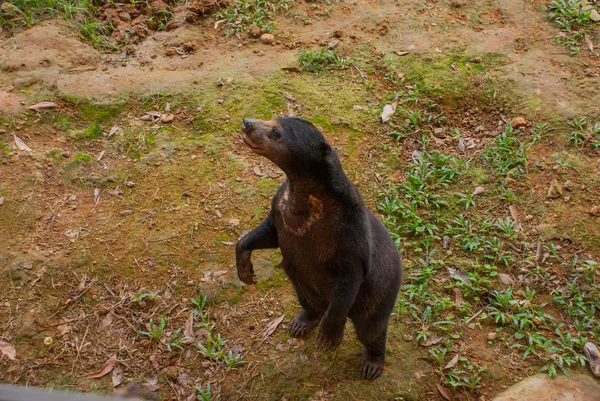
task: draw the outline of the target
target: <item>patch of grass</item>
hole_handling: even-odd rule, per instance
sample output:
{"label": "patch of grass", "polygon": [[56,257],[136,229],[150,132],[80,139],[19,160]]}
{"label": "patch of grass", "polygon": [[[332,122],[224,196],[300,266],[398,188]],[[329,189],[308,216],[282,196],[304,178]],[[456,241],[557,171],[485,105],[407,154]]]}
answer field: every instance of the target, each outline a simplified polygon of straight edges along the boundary
{"label": "patch of grass", "polygon": [[483,158],[488,164],[490,168],[501,174],[505,174],[509,176],[514,177],[527,172],[527,152],[530,145],[523,142],[518,138],[519,130],[513,129],[509,123],[500,135],[496,137],[494,146],[489,147],[483,154]]}
{"label": "patch of grass", "polygon": [[579,146],[584,146],[588,145],[596,149],[600,149],[600,121],[593,123],[588,123],[587,118],[584,117],[576,118],[567,123],[572,129],[569,139],[569,141]]}
{"label": "patch of grass", "polygon": [[102,138],[103,134],[103,128],[100,126],[96,124],[92,124],[86,129],[82,132],[76,134],[75,138],[78,139],[95,139]]}
{"label": "patch of grass", "polygon": [[106,25],[94,19],[87,19],[79,26],[80,37],[84,40],[88,41],[95,47],[101,49],[111,49],[113,50],[119,48],[114,43],[110,41],[109,37],[113,30],[112,25]]}
{"label": "patch of grass", "polygon": [[77,153],[74,158],[74,163],[80,164],[81,163],[88,163],[92,161],[92,158],[86,153]]}
{"label": "patch of grass", "polygon": [[315,73],[319,73],[325,70],[337,69],[347,65],[350,63],[350,59],[341,56],[332,50],[325,48],[323,48],[317,51],[311,50],[306,50],[299,53],[299,64],[303,70]]}
{"label": "patch of grass", "polygon": [[227,36],[243,31],[249,30],[253,27],[257,27],[262,32],[272,32],[275,27],[275,18],[276,14],[287,12],[292,4],[292,0],[234,0],[226,10],[219,11],[216,15],[216,20],[225,20],[226,27],[225,31]]}
{"label": "patch of grass", "polygon": [[586,9],[584,2],[577,0],[555,0],[548,6],[548,13],[550,20],[554,21],[561,29],[561,33],[553,37],[557,43],[564,45],[568,47],[572,55],[578,55],[580,42],[584,37],[590,31],[589,27],[593,22],[590,18],[590,11]]}
{"label": "patch of grass", "polygon": [[[430,355],[438,363],[443,382],[451,391],[472,393],[477,391],[488,370],[486,365],[472,363],[462,355],[452,369],[442,369],[460,346],[454,342],[463,338],[462,325],[473,320],[500,334],[498,341],[534,366],[543,366],[542,370],[552,376],[568,367],[583,364],[582,349],[584,342],[600,339],[600,327],[593,318],[599,309],[598,262],[594,260],[582,261],[551,244],[540,252],[534,240],[523,235],[517,223],[507,214],[498,216],[493,210],[506,209],[507,205],[518,205],[525,187],[514,183],[528,179],[527,158],[530,148],[536,143],[546,141],[547,124],[539,124],[528,132],[520,132],[507,124],[501,133],[486,143],[477,157],[458,156],[433,149],[428,137],[433,125],[429,119],[418,118],[427,113],[427,101],[417,91],[409,92],[400,86],[400,92],[394,95],[399,101],[398,107],[408,110],[401,133],[389,134],[401,141],[411,136],[420,146],[412,154],[413,163],[408,165],[400,183],[391,185],[380,196],[378,207],[388,228],[406,260],[406,278],[396,304],[394,317],[409,322],[407,330],[413,332],[419,344],[441,336],[441,345],[431,348]],[[596,132],[596,125],[587,123],[587,119],[576,119],[570,124],[574,132],[571,136],[579,146],[589,143]],[[549,267],[558,264],[571,274],[568,284],[559,284]],[[517,275],[521,275],[514,289],[504,283]],[[473,196],[471,191],[481,183],[486,191]],[[443,119],[437,124],[448,132],[453,132]],[[543,261],[534,255],[548,251]],[[426,131],[424,135],[414,136],[416,130]],[[553,310],[560,310],[559,314],[549,314]],[[491,184],[496,189],[487,191]]]}
{"label": "patch of grass", "polygon": [[[98,12],[93,2],[89,0],[12,0],[0,6],[0,25],[10,28],[23,27],[30,27],[43,20],[57,17],[61,17],[79,27],[81,38],[89,41],[94,47],[108,49],[114,49],[117,47],[109,41],[109,37],[112,32],[113,28],[103,24],[96,19]],[[84,16],[84,21],[79,23],[79,19],[75,19],[75,14],[79,14]]]}

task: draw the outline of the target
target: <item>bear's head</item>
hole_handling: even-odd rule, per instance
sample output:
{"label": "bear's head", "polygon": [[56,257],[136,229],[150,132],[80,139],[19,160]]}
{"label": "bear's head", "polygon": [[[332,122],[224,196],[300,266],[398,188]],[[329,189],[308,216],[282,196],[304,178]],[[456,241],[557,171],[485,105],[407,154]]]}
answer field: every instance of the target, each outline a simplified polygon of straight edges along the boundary
{"label": "bear's head", "polygon": [[337,157],[332,148],[317,128],[309,121],[294,117],[281,117],[268,121],[244,119],[242,129],[244,142],[256,153],[266,157],[280,167],[288,175],[301,175],[318,173],[327,170],[327,166],[336,165]]}

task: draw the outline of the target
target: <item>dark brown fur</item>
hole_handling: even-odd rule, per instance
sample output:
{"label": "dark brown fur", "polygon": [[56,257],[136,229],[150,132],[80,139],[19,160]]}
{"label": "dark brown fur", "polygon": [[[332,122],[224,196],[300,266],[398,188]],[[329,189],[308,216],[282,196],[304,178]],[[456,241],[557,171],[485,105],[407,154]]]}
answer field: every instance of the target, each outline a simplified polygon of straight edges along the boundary
{"label": "dark brown fur", "polygon": [[239,241],[236,250],[238,275],[245,283],[254,283],[251,250],[280,247],[283,258],[282,266],[295,288],[302,310],[290,323],[289,329],[292,336],[305,336],[320,324],[317,340],[320,346],[327,349],[335,349],[341,343],[347,318],[352,320],[359,340],[365,346],[362,371],[365,378],[374,379],[382,373],[383,368],[388,320],[393,309],[402,278],[401,260],[390,234],[372,212],[367,209],[356,187],[345,174],[336,153],[321,134],[310,122],[292,117],[282,117],[272,121],[244,120],[243,129],[245,142],[257,153],[268,158],[284,170],[288,179],[279,189],[272,200],[272,208],[265,221]]}

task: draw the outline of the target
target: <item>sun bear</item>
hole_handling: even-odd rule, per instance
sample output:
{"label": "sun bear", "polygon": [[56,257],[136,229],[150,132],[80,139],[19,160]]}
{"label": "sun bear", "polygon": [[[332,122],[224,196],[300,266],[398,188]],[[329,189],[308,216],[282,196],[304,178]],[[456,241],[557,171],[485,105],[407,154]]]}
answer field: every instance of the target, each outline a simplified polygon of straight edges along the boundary
{"label": "sun bear", "polygon": [[316,341],[321,348],[334,351],[341,343],[347,318],[352,320],[358,338],[363,345],[362,376],[367,379],[376,379],[383,372],[388,321],[395,304],[402,278],[401,258],[389,233],[384,226],[366,206],[357,188],[346,175],[335,151],[316,127],[308,121],[293,117],[280,117],[270,121],[244,119],[242,126],[243,140],[254,152],[267,158],[283,170],[287,178],[273,198],[269,214],[259,226],[240,239],[236,247],[236,265],[239,279],[248,284],[254,283],[251,254],[254,249],[280,248],[283,257],[281,265],[293,285],[302,310],[288,325],[291,336],[300,337],[305,336],[320,325]]}

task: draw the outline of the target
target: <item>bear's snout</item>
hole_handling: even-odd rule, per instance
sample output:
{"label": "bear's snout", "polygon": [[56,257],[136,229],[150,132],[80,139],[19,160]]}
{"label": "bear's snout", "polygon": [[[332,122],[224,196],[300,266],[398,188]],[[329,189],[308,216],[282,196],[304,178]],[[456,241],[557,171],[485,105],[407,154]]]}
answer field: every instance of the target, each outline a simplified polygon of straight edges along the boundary
{"label": "bear's snout", "polygon": [[241,129],[243,132],[248,133],[248,132],[257,120],[246,118],[243,121],[243,123]]}

